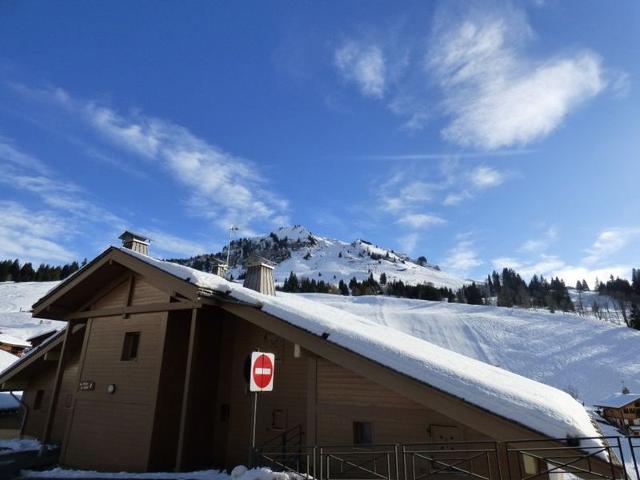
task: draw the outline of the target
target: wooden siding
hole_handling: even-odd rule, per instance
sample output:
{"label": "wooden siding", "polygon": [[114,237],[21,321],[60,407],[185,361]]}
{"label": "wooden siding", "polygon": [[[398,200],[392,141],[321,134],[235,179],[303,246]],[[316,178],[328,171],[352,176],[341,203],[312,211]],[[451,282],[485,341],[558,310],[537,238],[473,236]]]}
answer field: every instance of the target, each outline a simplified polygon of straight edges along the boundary
{"label": "wooden siding", "polygon": [[247,462],[249,454],[251,399],[244,373],[246,360],[252,351],[258,350],[276,353],[274,391],[259,393],[256,437],[258,445],[271,438],[280,434],[282,430],[274,428],[273,422],[275,410],[284,410],[285,422],[284,429],[306,424],[306,379],[307,363],[305,358],[294,358],[292,344],[277,336],[236,317],[229,316],[225,321],[223,329],[233,331],[233,348],[226,352],[228,356],[222,360],[221,365],[229,373],[225,379],[229,386],[228,392],[221,392],[226,398],[217,404],[226,403],[230,408],[227,430],[226,453],[226,466]]}
{"label": "wooden siding", "polygon": [[274,392],[258,393],[257,445],[282,432],[275,429],[272,424],[276,410],[285,416],[285,429],[301,425],[306,434],[305,444],[343,445],[353,443],[353,421],[372,422],[375,443],[395,443],[440,441],[438,433],[445,427],[454,432],[458,440],[487,440],[486,436],[467,427],[454,419],[429,409],[395,392],[329,361],[303,351],[301,358],[294,358],[294,344],[236,317],[231,317],[225,324],[225,330],[233,329],[233,353],[225,352],[232,363],[228,366],[224,357],[221,363],[228,374],[221,385],[230,384],[227,401],[231,403],[231,415],[228,428],[226,466],[245,462],[248,456],[251,398],[242,374],[247,354],[256,349],[276,353]]}
{"label": "wooden siding", "polygon": [[[23,400],[29,408],[29,412],[24,429],[24,435],[35,438],[41,438],[49,409],[57,362],[53,361],[46,361],[42,370],[29,380],[28,388],[24,393]],[[80,349],[72,349],[69,359],[65,366],[61,386],[59,399],[57,403],[51,439],[55,443],[62,443],[73,403],[73,398],[77,385],[77,378],[79,365]],[[35,399],[38,389],[43,391],[41,406],[38,410],[34,410]]]}
{"label": "wooden siding", "polygon": [[459,440],[478,440],[487,438],[479,433],[472,431],[454,419],[428,409],[372,381],[324,359],[317,359],[317,440],[319,444],[353,444],[353,422],[371,422],[373,426],[373,443],[399,443],[437,441],[432,435],[433,426],[453,426],[459,433]]}
{"label": "wooden siding", "polygon": [[[162,363],[168,314],[164,312],[133,314],[126,318],[116,316],[91,318],[85,341],[83,358],[76,378],[78,382],[94,382],[95,390],[76,391],[72,413],[61,455],[61,463],[76,468],[121,469],[133,471],[143,471],[148,469],[160,374]],[[133,304],[143,304],[169,300],[168,295],[156,289],[140,277],[136,277],[130,299],[129,281],[127,276],[121,283],[94,303],[92,310],[126,305],[129,301]],[[124,337],[127,332],[140,332],[137,358],[127,361],[121,360]],[[115,385],[115,393],[107,393],[108,385]]]}

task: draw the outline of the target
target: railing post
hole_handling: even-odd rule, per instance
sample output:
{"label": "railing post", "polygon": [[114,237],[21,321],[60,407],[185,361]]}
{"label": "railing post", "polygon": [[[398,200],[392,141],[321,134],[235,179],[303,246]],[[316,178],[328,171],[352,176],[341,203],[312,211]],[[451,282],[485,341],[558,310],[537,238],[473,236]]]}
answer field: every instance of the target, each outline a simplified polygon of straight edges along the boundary
{"label": "railing post", "polygon": [[[626,466],[624,458],[624,454],[619,436],[617,437],[616,437],[618,449],[620,456],[620,461],[621,461],[624,474],[624,478],[627,480],[629,478],[626,470]],[[613,464],[613,458],[611,454],[608,450],[612,471],[612,477],[615,478],[615,470]]]}
{"label": "railing post", "polygon": [[[498,476],[498,480],[502,480],[503,476],[502,470],[505,465],[507,469],[506,478],[511,478],[511,473],[510,456],[509,452],[508,443],[495,442],[495,453],[497,465]],[[503,465],[503,457],[506,463]]]}
{"label": "railing post", "polygon": [[636,476],[636,480],[640,480],[640,470],[638,465],[638,461],[635,452],[635,448],[633,444],[633,441],[634,437],[629,436],[627,439],[629,446],[633,462]]}
{"label": "railing post", "polygon": [[317,451],[317,447],[315,444],[312,449],[312,465],[311,470],[313,474],[313,478],[316,479],[316,475],[317,471],[316,471]]}
{"label": "railing post", "polygon": [[399,444],[395,444],[394,447],[395,464],[396,476],[396,480],[401,480],[400,473],[399,468],[400,470],[399,453]]}

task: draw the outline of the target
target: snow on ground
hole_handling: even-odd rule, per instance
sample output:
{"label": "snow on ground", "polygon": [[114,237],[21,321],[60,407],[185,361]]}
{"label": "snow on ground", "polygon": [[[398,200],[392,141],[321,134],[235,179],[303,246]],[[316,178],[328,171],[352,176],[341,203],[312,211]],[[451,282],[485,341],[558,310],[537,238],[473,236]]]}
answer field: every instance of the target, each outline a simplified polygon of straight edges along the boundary
{"label": "snow on ground", "polygon": [[588,404],[592,404],[622,389],[623,382],[632,392],[640,392],[640,362],[637,357],[640,343],[640,331],[604,322],[591,317],[584,318],[574,314],[552,313],[522,309],[434,302],[378,296],[356,297],[316,294],[303,294],[308,298],[360,316],[380,325],[385,325],[423,339],[442,347],[567,391],[571,391]]}
{"label": "snow on ground", "polygon": [[43,296],[51,289],[60,282],[0,282],[0,313],[7,312],[11,312],[30,311],[32,305],[35,301]]}
{"label": "snow on ground", "polygon": [[10,453],[20,451],[38,451],[41,445],[39,441],[32,439],[0,439],[0,456],[4,453]]}
{"label": "snow on ground", "polygon": [[[55,329],[59,329],[64,326],[64,322],[32,318],[30,311],[33,303],[43,296],[60,282],[0,282],[0,335],[7,335],[26,343],[27,338]],[[2,356],[0,356],[0,370],[4,369]]]}
{"label": "snow on ground", "polygon": [[[620,325],[625,325],[624,318],[620,304],[613,298],[607,295],[603,295],[596,291],[586,291],[580,292],[570,287],[568,290],[571,299],[575,306],[576,310],[584,316],[590,316],[597,319]],[[594,304],[597,305],[597,312],[593,309]]]}
{"label": "snow on ground", "polygon": [[262,468],[248,469],[243,466],[236,466],[229,475],[229,473],[217,470],[208,470],[193,472],[169,472],[135,473],[121,472],[113,473],[56,468],[51,470],[41,471],[22,471],[23,476],[30,478],[94,478],[117,479],[136,479],[145,480],[149,479],[212,480],[291,480],[297,478],[303,478],[299,475],[281,472],[274,472],[267,468]]}
{"label": "snow on ground", "polygon": [[251,304],[298,327],[317,335],[327,335],[327,341],[342,346],[372,360],[502,416],[511,419],[550,436],[563,438],[567,436],[589,437],[598,435],[585,409],[569,395],[559,390],[441,347],[420,338],[346,311],[346,308],[334,308],[298,295],[279,292],[277,296],[267,296],[227,281],[222,277],[198,271],[191,268],[162,261],[122,248],[122,252],[142,260],[175,276],[191,282],[202,288],[225,294],[237,300]]}

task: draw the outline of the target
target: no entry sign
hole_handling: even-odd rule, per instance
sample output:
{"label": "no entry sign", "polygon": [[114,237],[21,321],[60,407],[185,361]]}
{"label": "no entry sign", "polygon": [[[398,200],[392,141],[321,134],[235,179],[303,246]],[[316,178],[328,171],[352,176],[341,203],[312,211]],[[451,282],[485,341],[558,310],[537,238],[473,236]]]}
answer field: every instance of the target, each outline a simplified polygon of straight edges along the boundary
{"label": "no entry sign", "polygon": [[275,355],[271,353],[257,352],[252,352],[251,358],[250,377],[250,391],[256,392],[267,391],[272,391],[273,389],[275,359]]}

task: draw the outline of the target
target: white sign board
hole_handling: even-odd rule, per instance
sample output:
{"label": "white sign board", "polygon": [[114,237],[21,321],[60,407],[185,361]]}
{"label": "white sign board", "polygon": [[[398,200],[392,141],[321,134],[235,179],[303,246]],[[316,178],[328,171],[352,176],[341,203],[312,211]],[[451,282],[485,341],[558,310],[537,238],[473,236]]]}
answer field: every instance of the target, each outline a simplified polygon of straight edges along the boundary
{"label": "white sign board", "polygon": [[272,391],[273,387],[275,362],[275,355],[271,353],[259,352],[252,352],[251,357],[251,363],[249,379],[250,387],[250,391],[255,392]]}

